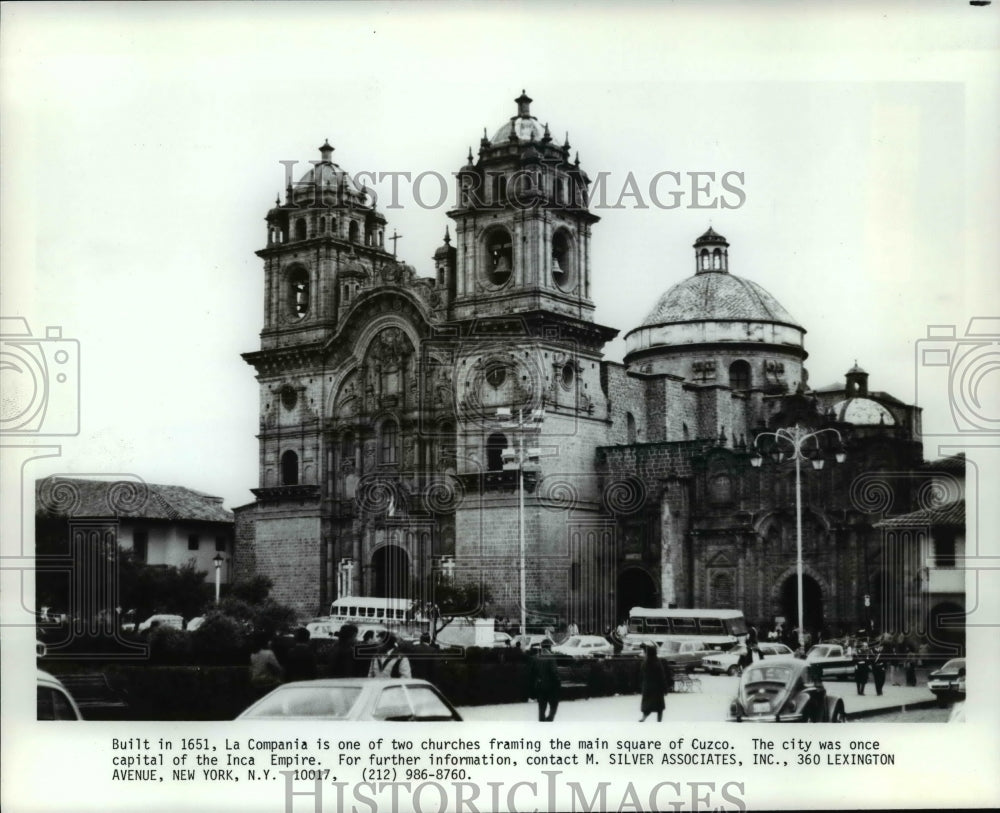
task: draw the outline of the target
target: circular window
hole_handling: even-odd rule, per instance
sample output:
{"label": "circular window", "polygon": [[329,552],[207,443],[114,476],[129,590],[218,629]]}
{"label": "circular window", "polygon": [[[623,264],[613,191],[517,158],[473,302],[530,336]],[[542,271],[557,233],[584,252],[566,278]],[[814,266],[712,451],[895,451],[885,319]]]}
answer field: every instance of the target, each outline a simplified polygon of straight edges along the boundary
{"label": "circular window", "polygon": [[573,387],[575,380],[575,369],[572,362],[567,362],[562,369],[560,378],[562,386],[566,389],[570,389]]}
{"label": "circular window", "polygon": [[498,389],[503,385],[507,378],[507,372],[506,367],[498,364],[490,367],[486,372],[485,376],[487,381],[494,389]]}
{"label": "circular window", "polygon": [[295,408],[297,401],[297,393],[291,386],[285,386],[281,393],[281,400],[282,404],[286,410],[290,411]]}
{"label": "circular window", "polygon": [[512,242],[509,234],[503,229],[498,228],[490,232],[485,242],[485,256],[486,279],[493,287],[500,287],[504,285],[510,280],[512,273]]}

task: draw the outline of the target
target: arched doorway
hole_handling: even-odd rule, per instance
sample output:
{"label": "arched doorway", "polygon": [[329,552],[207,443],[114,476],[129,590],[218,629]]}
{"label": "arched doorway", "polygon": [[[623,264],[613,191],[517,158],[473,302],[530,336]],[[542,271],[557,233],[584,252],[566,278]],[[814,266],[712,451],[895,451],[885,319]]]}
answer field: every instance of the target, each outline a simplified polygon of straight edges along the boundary
{"label": "arched doorway", "polygon": [[930,609],[928,620],[928,642],[931,650],[950,656],[957,656],[965,654],[965,611],[960,605],[954,602],[941,602]]}
{"label": "arched doorway", "polygon": [[410,596],[410,566],[409,557],[404,549],[396,545],[386,545],[377,549],[372,555],[371,564],[374,582],[372,596],[405,598]]}
{"label": "arched doorway", "polygon": [[[803,599],[803,627],[806,632],[815,633],[824,629],[822,589],[816,579],[804,572],[802,581]],[[789,630],[798,626],[798,598],[797,577],[794,573],[786,578],[781,588],[781,597],[780,601],[782,613],[786,619],[785,628]]]}
{"label": "arched doorway", "polygon": [[653,578],[643,569],[636,567],[630,567],[622,571],[619,575],[617,581],[615,616],[616,624],[628,619],[628,614],[631,608],[638,606],[650,608],[659,606],[658,592]]}
{"label": "arched doorway", "polygon": [[508,444],[506,436],[501,433],[494,433],[489,436],[486,443],[487,470],[493,472],[503,470],[503,453]]}

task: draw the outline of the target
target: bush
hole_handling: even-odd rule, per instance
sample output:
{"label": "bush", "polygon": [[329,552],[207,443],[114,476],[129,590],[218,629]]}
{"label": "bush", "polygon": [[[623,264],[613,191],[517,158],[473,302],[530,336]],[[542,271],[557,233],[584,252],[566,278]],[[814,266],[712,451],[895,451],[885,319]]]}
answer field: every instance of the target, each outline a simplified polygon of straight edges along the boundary
{"label": "bush", "polygon": [[247,663],[249,656],[249,646],[243,625],[236,619],[218,612],[212,612],[206,616],[201,626],[190,634],[193,654],[203,663]]}
{"label": "bush", "polygon": [[159,664],[180,664],[185,663],[191,658],[191,643],[189,635],[183,631],[171,627],[157,626],[150,631],[148,639],[150,661]]}
{"label": "bush", "polygon": [[115,680],[127,686],[130,705],[129,715],[131,719],[144,720],[231,720],[247,707],[255,697],[249,683],[248,668],[235,666],[223,667],[164,666],[160,667],[127,667],[116,671]]}

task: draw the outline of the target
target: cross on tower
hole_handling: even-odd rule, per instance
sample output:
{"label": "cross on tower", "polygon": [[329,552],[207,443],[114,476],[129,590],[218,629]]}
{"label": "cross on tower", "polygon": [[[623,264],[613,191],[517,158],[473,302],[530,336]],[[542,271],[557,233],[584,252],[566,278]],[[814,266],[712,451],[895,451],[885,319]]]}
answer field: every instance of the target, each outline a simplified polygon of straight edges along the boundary
{"label": "cross on tower", "polygon": [[393,255],[395,259],[397,252],[397,241],[402,238],[402,235],[398,235],[394,228],[393,235],[389,238],[393,244]]}

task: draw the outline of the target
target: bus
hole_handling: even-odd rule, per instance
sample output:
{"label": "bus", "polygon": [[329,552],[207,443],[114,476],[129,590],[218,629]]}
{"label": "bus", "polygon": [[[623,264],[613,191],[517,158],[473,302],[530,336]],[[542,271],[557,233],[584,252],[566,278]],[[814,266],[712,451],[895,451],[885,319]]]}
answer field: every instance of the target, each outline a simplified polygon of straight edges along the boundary
{"label": "bus", "polygon": [[747,625],[742,612],[738,610],[655,608],[634,607],[630,610],[628,622],[628,633],[625,637],[624,644],[626,650],[637,650],[642,643],[651,642],[661,645],[665,639],[693,639],[703,642],[707,649],[728,650],[748,634]]}
{"label": "bus", "polygon": [[331,604],[328,616],[312,620],[307,626],[313,638],[333,638],[343,624],[355,624],[361,632],[371,628],[377,631],[388,630],[405,636],[418,635],[426,621],[421,615],[412,614],[412,600],[404,598],[346,596],[337,599]]}

